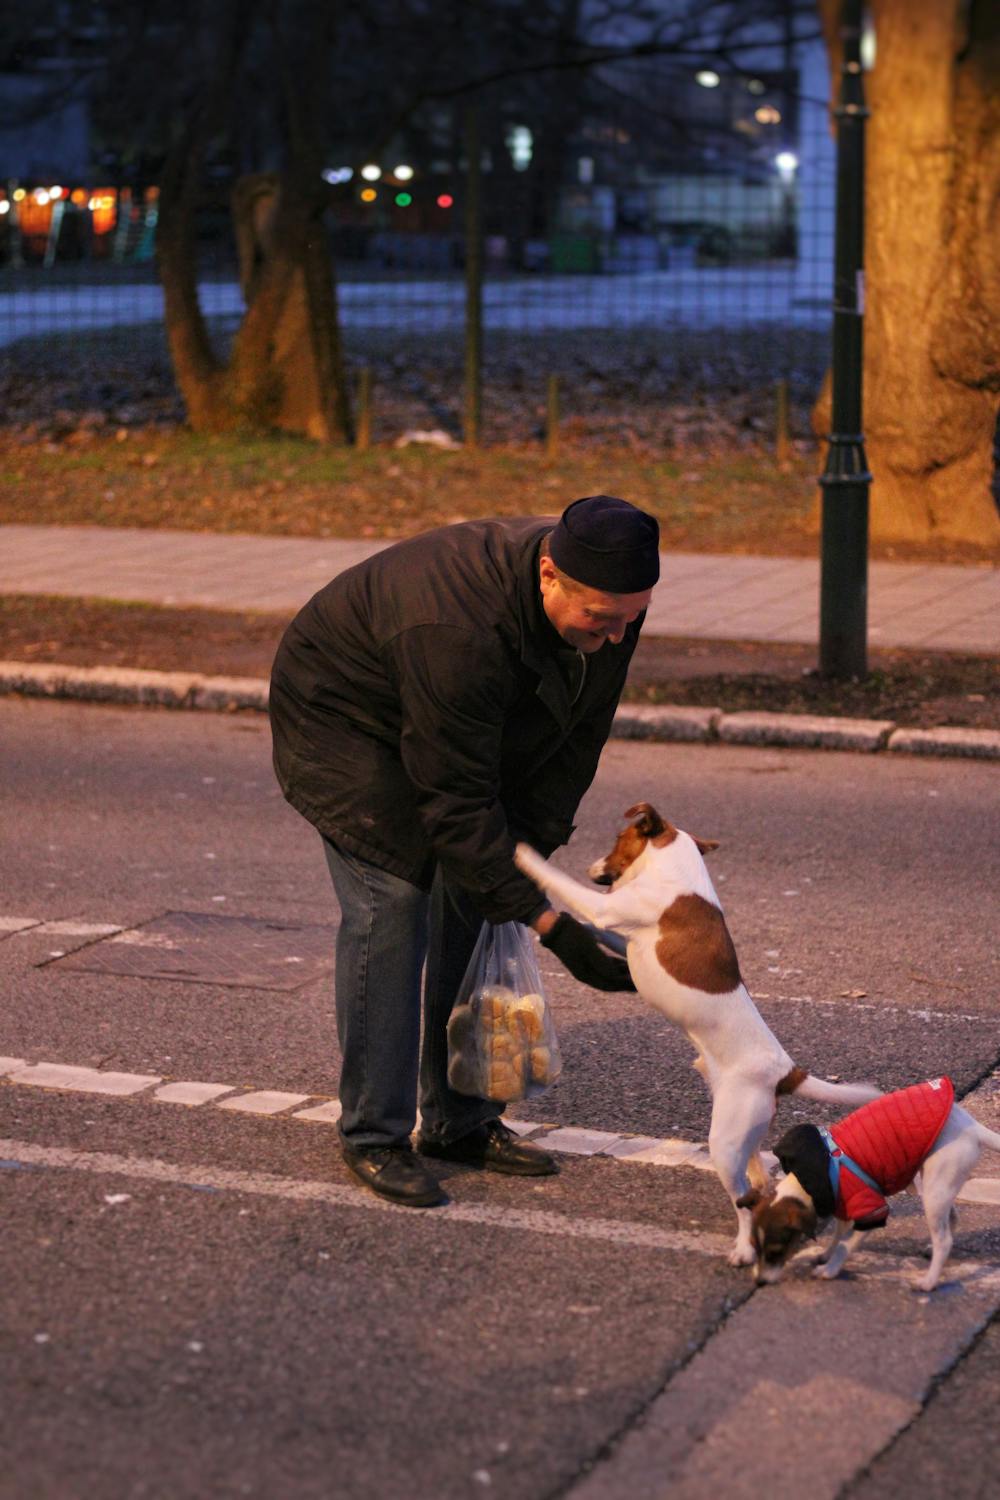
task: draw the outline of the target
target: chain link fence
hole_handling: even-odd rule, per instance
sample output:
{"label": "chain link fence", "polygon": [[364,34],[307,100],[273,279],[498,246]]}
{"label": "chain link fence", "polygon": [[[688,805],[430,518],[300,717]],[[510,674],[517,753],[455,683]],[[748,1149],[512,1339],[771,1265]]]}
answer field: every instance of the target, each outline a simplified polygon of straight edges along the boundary
{"label": "chain link fence", "polygon": [[[350,378],[370,371],[373,439],[388,441],[413,428],[461,436],[468,367],[470,233],[481,235],[482,439],[518,442],[539,439],[558,415],[562,432],[581,440],[654,442],[666,448],[714,438],[738,442],[803,437],[830,347],[835,152],[829,129],[827,65],[820,42],[761,50],[758,64],[740,69],[683,69],[670,59],[616,64],[575,89],[554,76],[542,121],[498,85],[471,103],[429,109],[410,155],[329,160],[327,229]],[[176,422],[184,418],[166,352],[156,265],[157,183],[9,181],[0,190],[0,366],[7,424]],[[244,313],[223,181],[202,215],[197,249],[201,303],[221,353]],[[478,193],[478,214],[470,220],[469,192]]]}

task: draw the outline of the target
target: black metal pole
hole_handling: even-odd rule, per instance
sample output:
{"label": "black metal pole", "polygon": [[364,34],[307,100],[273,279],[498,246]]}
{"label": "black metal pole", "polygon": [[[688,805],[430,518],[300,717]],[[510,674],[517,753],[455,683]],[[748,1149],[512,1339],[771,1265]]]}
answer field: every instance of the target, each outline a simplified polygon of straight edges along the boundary
{"label": "black metal pole", "polygon": [[825,470],[820,479],[822,499],[819,669],[822,675],[839,678],[867,676],[867,597],[869,489],[872,476],[867,467],[862,428],[863,319],[864,305],[864,150],[866,109],[860,56],[862,0],[842,0],[840,30],[843,58],[840,93],[835,115],[837,122],[837,168],[832,368],[832,426]]}
{"label": "black metal pole", "polygon": [[480,132],[478,106],[472,103],[466,107],[464,126],[465,149],[467,160],[465,186],[465,255],[466,261],[465,356],[463,439],[467,447],[477,447],[480,438],[482,410],[483,278],[483,247]]}

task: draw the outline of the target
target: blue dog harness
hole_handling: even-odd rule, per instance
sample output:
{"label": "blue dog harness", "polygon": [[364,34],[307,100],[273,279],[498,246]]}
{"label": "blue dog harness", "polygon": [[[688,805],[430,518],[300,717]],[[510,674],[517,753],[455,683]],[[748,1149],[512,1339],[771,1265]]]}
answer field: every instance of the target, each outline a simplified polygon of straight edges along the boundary
{"label": "blue dog harness", "polygon": [[837,1144],[829,1130],[824,1127],[817,1127],[829,1152],[829,1175],[835,1203],[839,1197],[840,1174],[842,1166],[846,1166],[848,1170],[879,1195],[884,1195],[884,1189],[867,1173]]}

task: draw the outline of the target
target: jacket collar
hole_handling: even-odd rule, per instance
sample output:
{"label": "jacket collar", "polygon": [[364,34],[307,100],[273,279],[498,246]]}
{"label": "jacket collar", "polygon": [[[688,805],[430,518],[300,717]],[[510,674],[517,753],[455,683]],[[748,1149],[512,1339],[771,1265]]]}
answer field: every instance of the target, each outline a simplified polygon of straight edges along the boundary
{"label": "jacket collar", "polygon": [[818,1127],[811,1124],[803,1124],[787,1130],[775,1146],[775,1153],[785,1173],[794,1175],[809,1194],[820,1219],[827,1219],[833,1215],[836,1203],[831,1184],[829,1152]]}
{"label": "jacket collar", "polygon": [[536,694],[564,731],[571,721],[573,703],[569,683],[560,665],[560,653],[568,649],[545,613],[539,582],[538,566],[540,543],[546,531],[540,531],[526,550],[519,572],[518,585],[521,662],[540,677]]}

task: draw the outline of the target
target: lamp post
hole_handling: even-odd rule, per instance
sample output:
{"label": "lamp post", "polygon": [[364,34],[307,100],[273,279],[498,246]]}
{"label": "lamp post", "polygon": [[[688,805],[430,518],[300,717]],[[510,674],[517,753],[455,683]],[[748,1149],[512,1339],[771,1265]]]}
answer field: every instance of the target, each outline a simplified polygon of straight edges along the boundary
{"label": "lamp post", "polygon": [[862,434],[864,171],[865,106],[861,56],[862,0],[842,0],[840,26],[843,55],[839,101],[834,111],[837,122],[836,212],[832,368],[832,425],[825,469],[820,480],[822,497],[819,670],[822,675],[838,678],[867,676],[867,609],[869,473]]}

